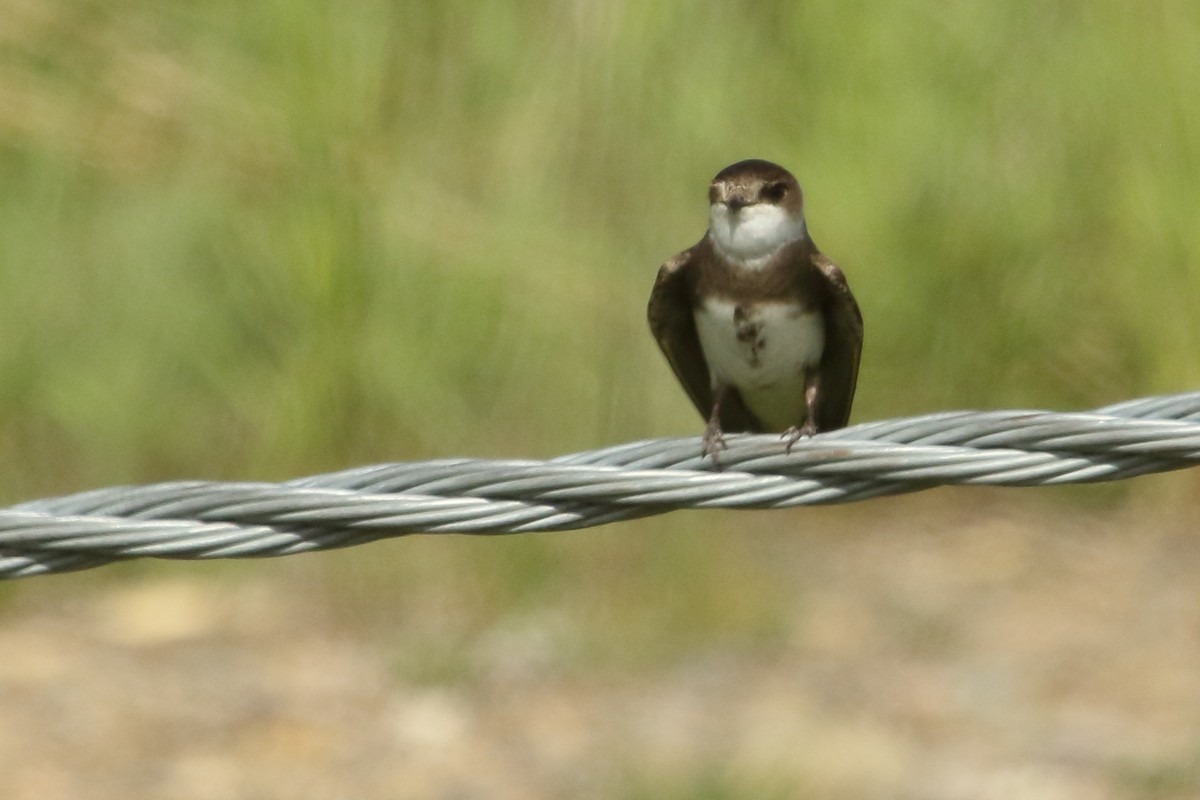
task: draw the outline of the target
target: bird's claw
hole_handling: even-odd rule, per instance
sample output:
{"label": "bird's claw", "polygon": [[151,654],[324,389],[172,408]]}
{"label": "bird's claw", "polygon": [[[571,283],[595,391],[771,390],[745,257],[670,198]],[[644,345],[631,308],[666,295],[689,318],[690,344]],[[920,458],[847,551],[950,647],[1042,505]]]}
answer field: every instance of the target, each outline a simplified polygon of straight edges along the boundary
{"label": "bird's claw", "polygon": [[723,431],[716,425],[710,425],[706,427],[702,440],[702,457],[711,455],[714,465],[719,467],[719,459],[718,452],[728,447]]}
{"label": "bird's claw", "polygon": [[802,439],[811,437],[817,433],[815,424],[810,421],[806,421],[802,426],[791,426],[781,434],[781,440],[785,440],[785,453],[790,455],[793,446]]}

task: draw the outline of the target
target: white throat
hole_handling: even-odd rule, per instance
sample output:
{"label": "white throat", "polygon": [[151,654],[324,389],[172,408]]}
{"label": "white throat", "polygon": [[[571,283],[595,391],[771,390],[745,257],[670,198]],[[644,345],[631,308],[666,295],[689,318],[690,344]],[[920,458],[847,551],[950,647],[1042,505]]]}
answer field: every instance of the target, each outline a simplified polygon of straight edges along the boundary
{"label": "white throat", "polygon": [[807,235],[803,213],[793,217],[780,205],[769,203],[758,203],[744,207],[739,211],[733,213],[725,203],[713,203],[710,207],[710,235],[717,250],[732,261],[753,269],[765,264],[768,257],[784,246],[801,239]]}

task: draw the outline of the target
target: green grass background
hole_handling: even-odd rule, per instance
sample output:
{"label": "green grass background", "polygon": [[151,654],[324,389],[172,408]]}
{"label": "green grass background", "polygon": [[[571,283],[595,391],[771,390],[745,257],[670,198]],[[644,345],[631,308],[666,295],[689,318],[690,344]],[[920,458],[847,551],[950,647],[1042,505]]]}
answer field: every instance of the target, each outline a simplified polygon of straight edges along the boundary
{"label": "green grass background", "polygon": [[[748,156],[778,160],[802,180],[813,238],[845,269],[867,321],[855,421],[963,407],[1081,408],[1200,385],[1200,4],[1150,2],[785,2],[390,0],[0,0],[0,503],[112,485],[186,478],[279,479],[370,462],[452,456],[550,456],[637,438],[699,434],[702,426],[647,333],[643,309],[658,264],[703,234],[707,181],[723,166]],[[0,597],[15,614],[27,595],[46,606],[150,572],[248,582],[268,577],[304,586],[311,605],[290,614],[363,630],[406,683],[470,685],[481,673],[472,656],[488,638],[548,647],[554,675],[584,673],[583,689],[709,653],[772,654],[786,649],[809,581],[838,583],[853,553],[829,545],[871,536],[883,520],[920,528],[1027,504],[1143,504],[1142,524],[1195,504],[1197,479],[1188,474],[1078,490],[1011,490],[976,507],[977,494],[946,490],[913,499],[779,513],[690,512],[571,534],[495,538],[413,537],[335,553],[231,564],[140,564],[9,584]],[[703,774],[674,783],[647,776],[645,796],[738,796]]]}
{"label": "green grass background", "polygon": [[[702,235],[707,180],[726,163],[753,156],[787,164],[804,183],[813,238],[847,271],[867,326],[855,421],[960,407],[1082,407],[1200,385],[1200,7],[1155,3],[677,2],[430,2],[0,0],[0,497],[9,502],[119,483],[185,478],[276,479],[368,462],[456,455],[546,456],[642,437],[698,434],[702,426],[645,330],[644,305],[658,263]],[[431,544],[413,539],[304,562],[362,589],[364,607],[397,569],[493,590],[506,603],[597,573],[621,577],[636,563],[645,593],[667,575],[689,609],[716,572],[739,572],[669,532],[752,530],[767,516],[694,514],[572,536]],[[741,624],[725,598],[713,595],[714,614]]]}

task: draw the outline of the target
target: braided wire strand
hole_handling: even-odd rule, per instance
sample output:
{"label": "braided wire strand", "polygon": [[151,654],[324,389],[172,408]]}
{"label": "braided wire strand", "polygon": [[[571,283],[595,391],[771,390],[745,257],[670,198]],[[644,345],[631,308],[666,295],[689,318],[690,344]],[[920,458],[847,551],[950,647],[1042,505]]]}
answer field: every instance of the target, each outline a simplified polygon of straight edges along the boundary
{"label": "braided wire strand", "polygon": [[686,508],[775,508],[848,502],[945,485],[1039,486],[1114,480],[1200,464],[1200,392],[1127,401],[1084,414],[1010,410],[948,412],[860,424],[799,441],[790,448],[776,435],[730,434],[718,468],[700,453],[697,438],[645,440],[544,460],[458,458],[373,465],[279,483],[184,481],[102,489],[22,503],[0,511],[0,579],[82,569],[134,558],[207,559],[275,556],[354,545],[383,538],[418,533],[500,534],[577,529]]}

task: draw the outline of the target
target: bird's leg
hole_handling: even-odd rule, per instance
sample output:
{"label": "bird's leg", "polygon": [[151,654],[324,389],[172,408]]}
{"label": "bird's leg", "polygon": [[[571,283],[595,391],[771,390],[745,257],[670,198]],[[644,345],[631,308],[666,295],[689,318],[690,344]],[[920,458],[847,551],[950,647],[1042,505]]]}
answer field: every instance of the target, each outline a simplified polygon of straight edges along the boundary
{"label": "bird's leg", "polygon": [[713,389],[713,406],[702,439],[702,456],[711,455],[715,466],[719,466],[718,450],[725,449],[727,445],[720,424],[720,406],[726,391],[725,387],[719,386]]}
{"label": "bird's leg", "polygon": [[816,407],[819,391],[819,373],[815,370],[810,370],[806,372],[804,393],[806,410],[805,422],[800,426],[791,426],[780,437],[786,441],[786,453],[790,454],[792,448],[796,442],[803,438],[813,436],[817,432],[816,421]]}

